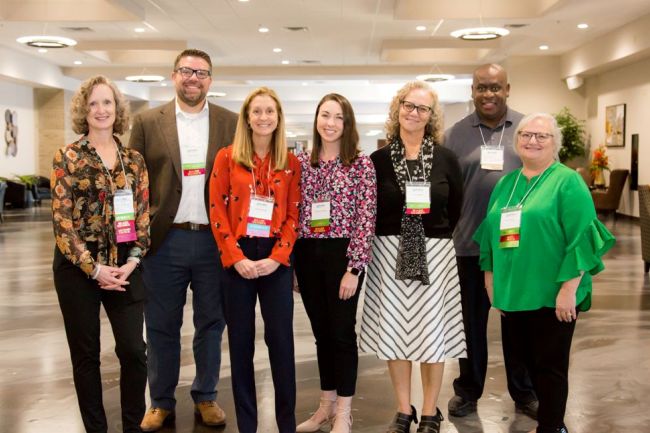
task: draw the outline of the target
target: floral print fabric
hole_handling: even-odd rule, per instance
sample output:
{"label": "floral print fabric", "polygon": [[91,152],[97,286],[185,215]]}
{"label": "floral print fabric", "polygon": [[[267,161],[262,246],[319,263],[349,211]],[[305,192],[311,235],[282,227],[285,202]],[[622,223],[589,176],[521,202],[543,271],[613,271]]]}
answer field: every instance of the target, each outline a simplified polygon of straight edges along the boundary
{"label": "floral print fabric", "polygon": [[[377,189],[375,172],[373,164],[369,157],[362,155],[357,158],[348,167],[344,167],[339,157],[330,161],[319,161],[319,167],[311,167],[309,152],[303,152],[298,156],[301,166],[301,195],[299,237],[304,238],[349,238],[350,242],[347,250],[348,266],[362,270],[367,266],[371,259],[371,248],[375,230]],[[312,202],[322,199],[330,199],[330,231],[323,233],[311,233],[310,226]]]}
{"label": "floral print fabric", "polygon": [[[148,176],[143,157],[136,151],[123,147],[118,139],[114,136],[125,171],[118,157],[112,170],[108,170],[95,150],[85,138],[81,139],[58,150],[54,157],[51,178],[53,226],[57,246],[64,256],[88,275],[91,275],[97,263],[112,266],[118,266],[118,248],[114,230],[113,197],[116,190],[128,187],[133,191],[137,241],[129,243],[129,256],[139,258],[145,254],[149,246],[149,203]],[[85,242],[97,242],[98,254],[93,258]]]}

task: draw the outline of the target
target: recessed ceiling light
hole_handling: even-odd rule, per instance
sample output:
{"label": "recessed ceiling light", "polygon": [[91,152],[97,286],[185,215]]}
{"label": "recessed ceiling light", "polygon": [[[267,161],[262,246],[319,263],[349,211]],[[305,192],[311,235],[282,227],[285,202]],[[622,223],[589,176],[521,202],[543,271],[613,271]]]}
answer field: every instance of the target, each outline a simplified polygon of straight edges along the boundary
{"label": "recessed ceiling light", "polygon": [[222,97],[226,96],[226,94],[225,92],[221,92],[211,91],[213,92],[208,92],[207,97],[211,97],[215,98],[218,97]]}
{"label": "recessed ceiling light", "polygon": [[147,30],[145,28],[139,27],[137,28],[136,28],[133,30],[137,33],[143,33]]}
{"label": "recessed ceiling light", "polygon": [[163,82],[161,82],[160,85],[162,87],[167,87],[167,83]]}
{"label": "recessed ceiling light", "polygon": [[128,76],[124,78],[128,81],[142,83],[146,83],[159,82],[164,81],[165,77],[157,75],[135,75],[131,76]]}
{"label": "recessed ceiling light", "polygon": [[508,35],[510,33],[507,29],[503,28],[495,27],[478,27],[476,28],[470,28],[460,29],[455,31],[450,34],[453,37],[465,40],[487,40],[496,39],[500,37]]}
{"label": "recessed ceiling light", "polygon": [[47,53],[48,51],[47,49],[43,48],[39,48],[38,51],[40,53]]}
{"label": "recessed ceiling light", "polygon": [[249,0],[239,0],[239,2],[249,2]]}
{"label": "recessed ceiling light", "polygon": [[586,23],[581,23],[577,25],[577,28],[580,29],[586,29],[590,26]]}
{"label": "recessed ceiling light", "polygon": [[429,83],[437,82],[446,81],[455,79],[455,75],[445,74],[427,74],[423,75],[419,75],[415,78],[420,81],[431,82]]}
{"label": "recessed ceiling light", "polygon": [[282,52],[282,48],[273,48],[273,52],[278,53]]}
{"label": "recessed ceiling light", "polygon": [[15,40],[19,43],[25,44],[29,46],[40,48],[64,48],[78,44],[75,40],[68,38],[56,36],[24,36],[26,37],[21,37]]}
{"label": "recessed ceiling light", "polygon": [[82,65],[83,63],[82,61],[78,60],[74,61],[74,64],[77,65]]}
{"label": "recessed ceiling light", "polygon": [[549,48],[549,46],[547,45],[540,45],[539,48],[539,50],[548,50]]}
{"label": "recessed ceiling light", "polygon": [[283,65],[287,65],[291,62],[288,60],[282,60],[281,64],[282,63]]}
{"label": "recessed ceiling light", "polygon": [[263,33],[267,33],[271,30],[267,27],[263,26],[260,25],[258,28],[258,32]]}
{"label": "recessed ceiling light", "polygon": [[426,30],[426,26],[422,25],[418,25],[417,27],[416,25],[416,30],[419,31],[424,31]]}
{"label": "recessed ceiling light", "polygon": [[365,135],[369,137],[380,135],[382,132],[382,130],[376,129],[372,129],[372,130],[367,131]]}

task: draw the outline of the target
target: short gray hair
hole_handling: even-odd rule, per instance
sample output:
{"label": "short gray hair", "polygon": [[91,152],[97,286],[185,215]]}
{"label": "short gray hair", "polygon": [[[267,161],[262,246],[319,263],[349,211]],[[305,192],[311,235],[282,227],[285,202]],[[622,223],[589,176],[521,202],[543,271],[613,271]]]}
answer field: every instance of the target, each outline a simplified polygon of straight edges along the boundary
{"label": "short gray hair", "polygon": [[554,159],[559,161],[559,152],[562,145],[563,136],[562,131],[558,125],[554,116],[548,113],[540,112],[528,114],[520,121],[514,133],[514,137],[513,144],[515,153],[518,155],[517,146],[518,136],[520,131],[531,122],[536,119],[543,119],[548,121],[551,126],[551,131],[554,148]]}

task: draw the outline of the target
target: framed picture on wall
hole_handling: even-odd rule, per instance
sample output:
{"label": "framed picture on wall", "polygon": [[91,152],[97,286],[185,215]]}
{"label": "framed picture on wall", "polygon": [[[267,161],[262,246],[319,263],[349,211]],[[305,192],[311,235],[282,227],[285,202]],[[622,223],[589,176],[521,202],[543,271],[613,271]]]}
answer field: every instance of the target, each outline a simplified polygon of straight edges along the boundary
{"label": "framed picture on wall", "polygon": [[605,116],[605,129],[606,135],[605,144],[609,147],[621,147],[625,146],[625,130],[626,104],[619,104],[617,105],[607,106]]}

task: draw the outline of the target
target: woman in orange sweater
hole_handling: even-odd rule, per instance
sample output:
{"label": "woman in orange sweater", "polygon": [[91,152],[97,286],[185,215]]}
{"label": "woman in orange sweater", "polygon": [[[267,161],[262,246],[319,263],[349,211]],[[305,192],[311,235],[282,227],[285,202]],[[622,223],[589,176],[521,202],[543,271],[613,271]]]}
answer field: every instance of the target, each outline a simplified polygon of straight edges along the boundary
{"label": "woman in orange sweater", "polygon": [[210,221],[225,270],[225,313],[228,330],[233,391],[238,427],[240,433],[255,433],[257,429],[257,408],[254,375],[255,306],[258,298],[264,323],[264,338],[268,348],[275,393],[276,422],[280,433],[295,433],[295,368],[294,364],[292,274],[290,256],[297,236],[300,168],[297,158],[287,150],[282,109],[279,99],[273,90],[261,87],[249,94],[241,109],[233,145],[221,150],[216,157],[210,183]]}

